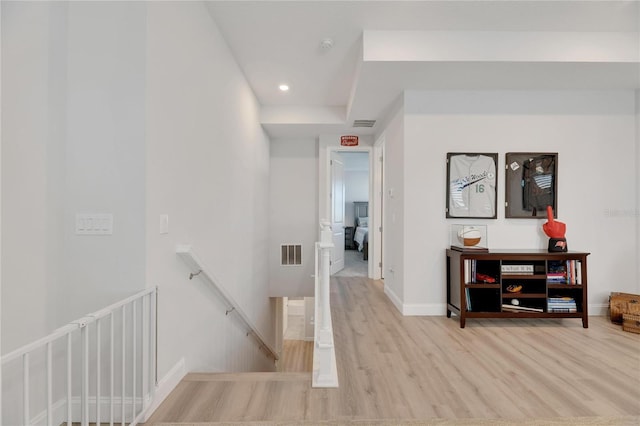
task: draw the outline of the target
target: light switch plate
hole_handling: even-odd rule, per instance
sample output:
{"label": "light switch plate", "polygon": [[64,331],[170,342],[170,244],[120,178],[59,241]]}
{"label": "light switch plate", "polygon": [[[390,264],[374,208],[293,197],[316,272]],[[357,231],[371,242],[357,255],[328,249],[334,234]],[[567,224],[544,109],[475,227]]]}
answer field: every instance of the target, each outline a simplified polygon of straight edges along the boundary
{"label": "light switch plate", "polygon": [[76,235],[113,235],[113,215],[109,213],[94,214],[88,213],[78,213],[76,216],[76,222],[75,231]]}
{"label": "light switch plate", "polygon": [[169,219],[168,214],[163,214],[161,215],[160,216],[160,224],[159,228],[160,234],[168,234],[169,230],[168,225],[169,227]]}

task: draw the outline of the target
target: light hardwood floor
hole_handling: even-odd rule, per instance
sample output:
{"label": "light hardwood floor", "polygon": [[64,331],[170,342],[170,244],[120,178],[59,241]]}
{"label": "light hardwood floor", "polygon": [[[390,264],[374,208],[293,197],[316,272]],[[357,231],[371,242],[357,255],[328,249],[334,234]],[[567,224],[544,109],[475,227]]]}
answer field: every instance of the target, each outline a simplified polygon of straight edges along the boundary
{"label": "light hardwood floor", "polygon": [[345,267],[340,271],[335,274],[334,277],[368,277],[368,261],[363,260],[363,253],[359,251],[355,250],[345,250],[344,255]]}
{"label": "light hardwood floor", "polygon": [[313,368],[313,350],[314,342],[310,341],[296,340],[284,340],[283,347],[283,351],[281,363],[279,367],[279,371],[284,372],[306,372],[311,373]]}
{"label": "light hardwood floor", "polygon": [[186,422],[272,420],[276,421],[331,420],[342,422],[358,419],[482,419],[513,419],[610,416],[640,416],[640,335],[624,332],[603,317],[592,317],[589,329],[584,329],[578,319],[513,320],[469,320],[465,329],[459,329],[457,318],[435,317],[402,317],[383,293],[382,283],[356,277],[338,277],[332,279],[331,289],[332,311],[340,387],[336,389],[311,389],[309,373],[267,373],[211,375],[189,374],[160,407],[147,424],[158,422]]}

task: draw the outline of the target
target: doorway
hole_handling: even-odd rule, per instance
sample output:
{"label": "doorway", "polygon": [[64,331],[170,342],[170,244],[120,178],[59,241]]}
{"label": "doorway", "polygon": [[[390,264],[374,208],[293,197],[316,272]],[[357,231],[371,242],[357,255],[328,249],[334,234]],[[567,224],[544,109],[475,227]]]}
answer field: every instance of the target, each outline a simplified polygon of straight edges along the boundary
{"label": "doorway", "polygon": [[331,157],[333,152],[344,153],[368,153],[369,169],[368,179],[369,183],[369,223],[368,246],[367,277],[371,279],[381,279],[383,266],[382,258],[382,156],[384,151],[381,144],[385,142],[382,136],[373,144],[367,146],[351,147],[350,148],[338,146],[336,136],[321,136],[319,143],[319,217],[321,221],[331,221],[332,199]]}
{"label": "doorway", "polygon": [[[337,276],[353,276],[368,277],[368,269],[369,247],[368,243],[369,217],[368,212],[371,176],[370,169],[369,152],[355,151],[344,151],[333,154],[339,156],[343,164],[342,179],[344,186],[344,199],[342,208],[344,212],[344,267],[334,274]],[[340,198],[334,196],[333,203],[337,202]],[[335,187],[333,193],[336,194]]]}

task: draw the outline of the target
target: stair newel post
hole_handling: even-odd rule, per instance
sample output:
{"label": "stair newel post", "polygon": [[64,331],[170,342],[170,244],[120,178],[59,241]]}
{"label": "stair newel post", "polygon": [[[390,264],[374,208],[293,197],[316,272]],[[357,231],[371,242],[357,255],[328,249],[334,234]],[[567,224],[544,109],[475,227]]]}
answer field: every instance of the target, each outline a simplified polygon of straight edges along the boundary
{"label": "stair newel post", "polygon": [[321,319],[321,324],[318,344],[324,346],[332,346],[332,334],[330,324],[330,270],[331,250],[334,246],[332,232],[329,221],[323,220],[321,223],[321,236],[320,240],[321,258],[321,273],[320,290],[318,296],[320,297]]}

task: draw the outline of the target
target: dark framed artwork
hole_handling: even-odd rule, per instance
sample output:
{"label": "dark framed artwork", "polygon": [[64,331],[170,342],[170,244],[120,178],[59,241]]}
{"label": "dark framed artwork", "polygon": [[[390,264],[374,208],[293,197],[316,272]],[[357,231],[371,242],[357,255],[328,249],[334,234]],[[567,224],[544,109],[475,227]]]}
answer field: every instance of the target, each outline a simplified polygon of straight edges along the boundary
{"label": "dark framed artwork", "polygon": [[553,208],[554,216],[557,217],[557,189],[558,153],[507,153],[505,157],[505,218],[546,218],[546,211],[548,204]]}
{"label": "dark framed artwork", "polygon": [[447,193],[446,218],[480,218],[495,219],[497,211],[497,199],[496,195],[497,181],[497,171],[496,167],[498,159],[498,153],[447,153]]}

